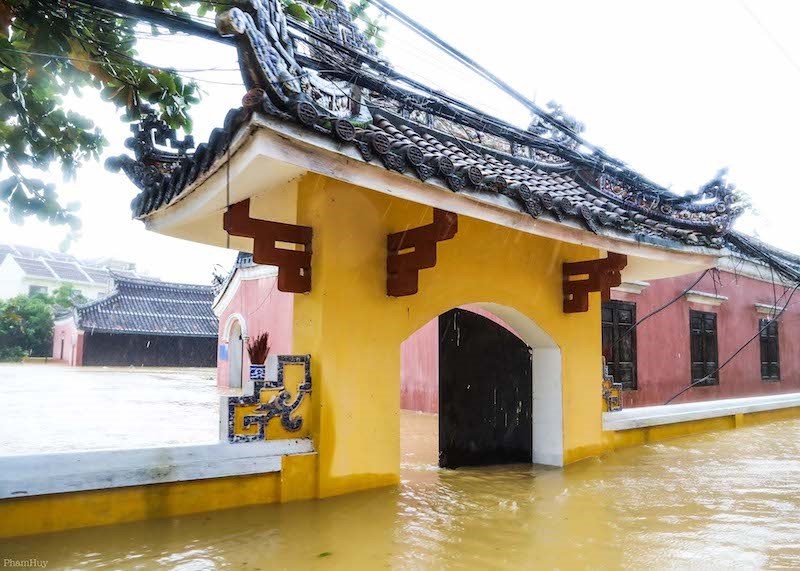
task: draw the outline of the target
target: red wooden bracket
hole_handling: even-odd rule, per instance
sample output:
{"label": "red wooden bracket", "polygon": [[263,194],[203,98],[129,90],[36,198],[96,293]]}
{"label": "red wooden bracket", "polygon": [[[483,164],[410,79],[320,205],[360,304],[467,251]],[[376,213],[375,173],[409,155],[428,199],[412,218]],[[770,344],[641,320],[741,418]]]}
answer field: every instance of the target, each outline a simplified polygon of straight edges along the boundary
{"label": "red wooden bracket", "polygon": [[[280,291],[296,293],[308,293],[311,289],[312,227],[302,226],[250,218],[250,201],[248,199],[230,206],[224,216],[223,227],[230,235],[254,239],[253,260],[258,264],[278,266],[278,275],[277,286]],[[304,247],[303,251],[286,249],[277,247],[277,242],[299,244]]]}
{"label": "red wooden bracket", "polygon": [[610,289],[621,284],[621,270],[627,266],[627,256],[610,252],[607,257],[602,259],[568,263],[563,263],[563,293],[564,297],[563,308],[564,313],[575,313],[589,311],[589,292],[600,292],[603,301],[608,301],[610,297]]}
{"label": "red wooden bracket", "polygon": [[[412,295],[418,292],[419,278],[419,270],[435,267],[437,259],[437,242],[453,238],[457,232],[458,226],[458,218],[456,214],[433,208],[433,222],[427,225],[388,235],[387,240],[388,247],[387,266],[387,295],[396,297]],[[414,251],[404,252],[411,249]]]}

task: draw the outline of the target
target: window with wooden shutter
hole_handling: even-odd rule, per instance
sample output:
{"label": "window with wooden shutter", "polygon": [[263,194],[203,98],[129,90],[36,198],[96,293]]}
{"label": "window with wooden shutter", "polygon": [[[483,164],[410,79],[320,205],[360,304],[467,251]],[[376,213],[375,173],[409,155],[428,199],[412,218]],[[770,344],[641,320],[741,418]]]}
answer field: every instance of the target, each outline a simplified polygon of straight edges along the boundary
{"label": "window with wooden shutter", "polygon": [[715,385],[719,383],[718,370],[717,315],[714,313],[690,310],[691,363],[691,382],[695,383],[706,377],[709,377],[697,386]]}
{"label": "window with wooden shutter", "polygon": [[636,330],[627,333],[636,322],[636,304],[622,301],[609,301],[602,304],[602,336],[603,352],[609,372],[616,382],[622,383],[624,389],[633,390],[637,388]]}
{"label": "window with wooden shutter", "polygon": [[759,320],[760,339],[761,373],[762,380],[780,380],[779,351],[778,322],[765,319]]}

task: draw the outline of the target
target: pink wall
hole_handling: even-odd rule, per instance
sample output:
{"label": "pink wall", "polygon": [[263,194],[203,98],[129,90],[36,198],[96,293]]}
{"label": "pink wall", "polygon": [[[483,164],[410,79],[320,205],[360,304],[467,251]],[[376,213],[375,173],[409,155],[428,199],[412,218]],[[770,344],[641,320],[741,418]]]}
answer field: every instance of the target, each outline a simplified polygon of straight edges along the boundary
{"label": "pink wall", "polygon": [[[720,281],[715,285],[711,273],[691,289],[729,297],[720,307],[688,302],[684,297],[637,327],[638,389],[624,392],[624,407],[659,405],[691,383],[689,309],[717,313],[718,355],[720,364],[757,332],[761,315],[755,309],[755,303],[783,306],[788,296],[784,297],[783,303],[775,303],[773,284],[720,271]],[[760,370],[760,344],[757,338],[720,371],[719,384],[715,386],[692,387],[674,403],[800,391],[800,292],[797,293],[779,322],[779,352],[781,380],[777,382],[762,381]],[[686,290],[700,273],[675,278],[656,280],[639,295],[614,292],[615,299],[636,303],[638,320]],[[784,287],[776,286],[777,298],[784,293]]]}
{"label": "pink wall", "polygon": [[[70,321],[64,324],[54,326],[53,339],[53,346],[52,357],[56,360],[61,360],[67,364],[73,366],[82,366],[83,332],[78,332],[73,321]],[[61,344],[63,338],[63,360],[61,353],[62,348]]]}
{"label": "pink wall", "polygon": [[[720,364],[758,331],[759,319],[767,317],[756,312],[755,303],[783,306],[788,295],[776,305],[773,284],[720,271],[720,281],[715,284],[710,273],[693,290],[725,296],[729,299],[719,306],[690,303],[683,297],[669,307],[650,318],[637,328],[637,363],[638,389],[624,392],[624,407],[659,405],[691,383],[689,316],[690,309],[717,313],[718,341],[718,356]],[[760,344],[757,338],[720,371],[719,386],[693,387],[673,402],[687,402],[800,391],[800,291],[780,319],[779,329],[780,381],[763,381],[760,372]],[[435,318],[409,337],[401,346],[401,408],[434,413],[438,411],[438,324]],[[636,303],[638,320],[685,290],[701,274],[697,273],[672,279],[654,280],[640,295],[614,292],[614,299]],[[509,328],[497,318],[475,307],[464,306]],[[785,292],[784,288],[776,286],[777,298]]]}
{"label": "pink wall", "polygon": [[[401,345],[401,409],[433,413],[438,413],[438,372],[439,368],[438,329],[438,317],[430,321],[405,340]],[[466,305],[461,308],[483,316],[513,332],[513,328],[491,313],[473,305]]]}
{"label": "pink wall", "polygon": [[[228,306],[223,310],[219,320],[219,344],[227,343],[227,327],[231,315],[240,314],[244,319],[245,323],[241,325],[244,332],[252,339],[264,332],[269,332],[270,355],[290,354],[292,350],[292,334],[293,294],[278,291],[275,276],[255,279],[243,279]],[[218,360],[217,375],[217,384],[221,387],[229,387],[229,361]],[[245,378],[249,373],[250,360],[244,347],[242,373]],[[237,270],[245,276],[256,267]]]}

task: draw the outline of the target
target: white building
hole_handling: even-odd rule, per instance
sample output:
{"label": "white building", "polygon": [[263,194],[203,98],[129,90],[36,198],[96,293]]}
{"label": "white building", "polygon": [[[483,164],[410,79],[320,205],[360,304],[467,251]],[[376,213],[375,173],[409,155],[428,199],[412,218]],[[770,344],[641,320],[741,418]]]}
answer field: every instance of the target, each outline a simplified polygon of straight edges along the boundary
{"label": "white building", "polygon": [[20,295],[40,293],[51,294],[63,284],[70,284],[89,300],[94,300],[110,292],[113,284],[109,269],[121,274],[135,275],[135,264],[108,259],[88,261],[82,261],[70,255],[22,246],[0,244],[0,299],[5,299]]}

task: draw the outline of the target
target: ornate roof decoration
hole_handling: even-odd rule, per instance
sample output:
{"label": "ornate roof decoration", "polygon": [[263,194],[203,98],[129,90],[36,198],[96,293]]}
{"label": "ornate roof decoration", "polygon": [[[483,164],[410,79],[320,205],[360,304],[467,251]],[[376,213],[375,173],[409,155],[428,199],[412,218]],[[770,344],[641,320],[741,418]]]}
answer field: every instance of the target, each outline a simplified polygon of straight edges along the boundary
{"label": "ornate roof decoration", "polygon": [[225,154],[234,132],[256,112],[287,120],[355,146],[365,162],[380,162],[387,168],[454,190],[504,195],[533,217],[546,216],[561,221],[570,218],[596,234],[607,231],[674,246],[682,244],[722,247],[730,227],[743,208],[742,195],[724,181],[723,173],[694,193],[678,195],[650,181],[618,161],[597,150],[586,149],[576,136],[583,126],[553,103],[548,116],[533,121],[527,129],[521,129],[398,73],[380,57],[375,47],[365,38],[340,0],[327,0],[332,9],[305,6],[311,21],[309,25],[285,14],[280,0],[251,0],[218,15],[218,32],[235,37],[246,91],[242,108],[229,113],[223,129],[214,131],[208,143],[188,154],[188,142],[179,142],[171,131],[158,127],[147,113],[129,144],[137,158],[122,157],[108,161],[111,168],[123,169],[142,190],[132,204],[134,216],[143,217],[175,200],[191,182]]}

